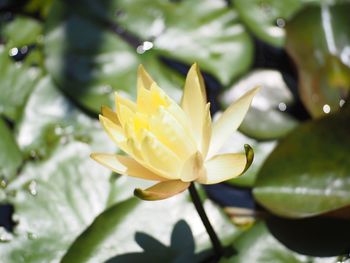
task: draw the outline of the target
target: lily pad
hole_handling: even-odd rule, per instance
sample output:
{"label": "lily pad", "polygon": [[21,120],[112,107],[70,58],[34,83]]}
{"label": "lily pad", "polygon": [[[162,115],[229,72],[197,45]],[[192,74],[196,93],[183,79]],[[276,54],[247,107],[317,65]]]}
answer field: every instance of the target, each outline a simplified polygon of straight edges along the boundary
{"label": "lily pad", "polygon": [[0,251],[2,262],[58,262],[60,257],[66,250],[69,245],[82,230],[108,205],[109,195],[109,190],[112,186],[109,181],[110,172],[92,161],[89,157],[91,149],[88,145],[80,142],[73,142],[68,145],[56,148],[49,160],[42,162],[30,162],[25,165],[20,175],[7,186],[7,201],[14,205],[15,213],[12,218],[16,223],[13,235],[4,243],[0,243]]}
{"label": "lily pad", "polygon": [[226,107],[236,100],[246,92],[254,87],[259,86],[260,90],[255,96],[251,106],[246,116],[239,129],[244,134],[259,140],[268,140],[280,138],[284,136],[294,128],[298,124],[297,120],[288,113],[288,109],[293,103],[293,98],[292,94],[283,80],[281,73],[274,70],[254,70],[234,85],[226,92],[221,96],[221,100]]}
{"label": "lily pad", "polygon": [[41,74],[41,70],[36,67],[31,67],[19,62],[14,62],[10,57],[9,52],[12,52],[10,48],[0,45],[0,94],[1,92],[0,101],[0,114],[2,114],[7,118],[13,121],[17,121],[20,117],[25,103],[30,93],[40,78]]}
{"label": "lily pad", "polygon": [[11,131],[4,121],[0,117],[0,138],[1,136],[0,145],[0,187],[4,189],[7,185],[9,180],[12,180],[16,175],[18,169],[22,162],[22,155],[16,142]]}
{"label": "lily pad", "polygon": [[300,218],[313,216],[345,207],[350,205],[350,164],[348,160],[350,145],[350,121],[349,123],[350,113],[344,110],[344,111],[332,114],[323,118],[302,124],[282,140],[265,162],[259,173],[254,190],[254,194],[256,198],[261,204],[274,213],[286,217]]}
{"label": "lily pad", "polygon": [[299,13],[288,23],[286,28],[287,32],[286,45],[287,50],[294,60],[298,68],[299,76],[299,88],[302,100],[308,110],[313,117],[318,117],[336,111],[343,105],[345,97],[349,90],[350,86],[350,30],[348,26],[350,23],[349,11],[350,13],[350,3],[342,3],[334,5],[311,6]]}
{"label": "lily pad", "polygon": [[[225,1],[201,1],[195,0],[179,2],[149,1],[133,0],[135,1],[110,1],[109,3],[101,1],[90,1],[88,5],[82,1],[78,1],[73,4],[57,1],[52,9],[53,13],[48,17],[45,41],[46,63],[49,72],[62,90],[80,104],[90,110],[97,112],[102,104],[111,104],[113,90],[122,90],[133,96],[136,90],[136,69],[139,64],[144,64],[156,81],[175,99],[179,99],[181,95],[180,89],[183,85],[183,77],[161,62],[161,57],[167,56],[189,64],[197,61],[203,69],[217,77],[225,84],[248,68],[252,58],[252,44],[250,38],[238,21],[236,12],[225,9]],[[190,7],[193,11],[198,9],[189,20],[188,11]],[[163,28],[155,35],[155,27]],[[140,14],[140,6],[144,6]],[[178,23],[186,20],[186,24]],[[82,11],[81,5],[86,6]]]}
{"label": "lily pad", "polygon": [[234,244],[238,254],[229,259],[224,259],[219,262],[222,263],[239,263],[243,262],[266,263],[274,262],[275,263],[330,263],[335,262],[336,258],[314,258],[298,254],[290,250],[276,240],[269,232],[267,227],[263,222],[259,222],[249,230],[238,237]]}
{"label": "lily pad", "polygon": [[284,28],[287,20],[302,7],[302,0],[290,0],[286,1],[272,0],[236,0],[232,1],[235,8],[239,14],[240,18],[251,31],[259,38],[273,45],[282,47],[284,45],[285,37],[285,32]]}
{"label": "lily pad", "polygon": [[[94,147],[99,148],[98,145],[106,145],[107,137],[101,129],[99,122],[83,113],[66,98],[60,92],[53,83],[50,77],[47,76],[41,79],[31,94],[26,105],[23,115],[20,121],[17,125],[17,140],[20,147],[27,157],[36,158],[40,159],[49,157],[51,151],[55,148],[57,144],[65,144],[75,140],[91,144]],[[113,146],[109,149],[115,149]]]}

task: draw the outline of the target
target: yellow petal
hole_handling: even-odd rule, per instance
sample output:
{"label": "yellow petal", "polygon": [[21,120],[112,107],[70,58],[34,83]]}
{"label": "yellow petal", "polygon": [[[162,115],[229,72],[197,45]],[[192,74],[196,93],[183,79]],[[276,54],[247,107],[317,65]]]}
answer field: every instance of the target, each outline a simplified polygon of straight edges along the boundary
{"label": "yellow petal", "polygon": [[140,88],[148,90],[150,90],[151,84],[155,82],[154,81],[151,77],[147,72],[143,66],[144,65],[140,65],[138,68],[137,85],[138,93]]}
{"label": "yellow petal", "polygon": [[167,180],[160,176],[145,168],[132,158],[124,156],[112,154],[96,153],[91,154],[91,158],[108,168],[112,170],[117,173],[134,177],[150,180],[162,181]]}
{"label": "yellow petal", "polygon": [[137,98],[137,110],[141,112],[148,113],[152,112],[151,111],[151,94],[150,90],[144,88],[140,88],[138,89]]}
{"label": "yellow petal", "polygon": [[203,79],[196,63],[190,69],[187,75],[185,85],[184,92],[181,103],[182,108],[188,116],[190,120],[190,124],[195,135],[195,139],[199,148],[203,147],[202,146],[202,131],[204,120],[204,114],[207,100],[206,95]]}
{"label": "yellow petal", "polygon": [[223,144],[229,137],[233,132],[237,130],[244,118],[249,108],[251,103],[254,96],[257,92],[259,88],[256,88],[249,91],[241,97],[234,103],[230,105],[220,117],[217,122],[214,123],[213,126],[211,141],[210,143],[208,156],[212,156],[221,148]]}
{"label": "yellow petal", "polygon": [[115,99],[116,109],[118,112],[119,105],[123,105],[128,108],[133,112],[135,112],[137,108],[135,103],[132,101],[119,95],[116,91],[115,93]]}
{"label": "yellow petal", "polygon": [[186,159],[192,154],[196,151],[196,145],[190,139],[188,135],[182,126],[167,110],[162,107],[160,107],[157,112],[150,118],[149,127],[151,132],[166,146],[170,149],[181,159]]}
{"label": "yellow petal", "polygon": [[203,158],[205,158],[208,152],[209,147],[210,143],[212,128],[210,110],[210,103],[207,103],[206,108],[204,114],[204,121],[202,129],[203,130],[202,134],[202,146],[201,151]]}
{"label": "yellow petal", "polygon": [[250,166],[253,160],[254,154],[252,149],[249,145],[245,145],[245,154],[224,154],[215,156],[209,160],[205,162],[206,174],[203,176],[197,179],[198,182],[204,184],[214,184],[222,182],[231,179],[240,175],[244,173]]}
{"label": "yellow petal", "polygon": [[143,156],[143,160],[153,169],[160,170],[163,176],[169,179],[179,179],[179,171],[182,165],[180,159],[168,148],[157,139],[152,133],[146,132],[146,134],[141,145],[141,152]]}
{"label": "yellow petal", "polygon": [[133,102],[127,99],[120,96],[116,93],[115,92],[116,110],[116,111],[119,121],[120,122],[122,127],[124,127],[126,122],[130,121],[133,117],[133,116],[136,111],[136,104]]}
{"label": "yellow petal", "polygon": [[144,190],[140,189],[135,189],[134,194],[136,196],[144,200],[152,201],[156,200],[160,200],[168,198],[182,192],[187,189],[190,185],[190,183],[188,182],[183,182],[179,180],[171,180],[167,181],[161,182],[149,188]]}
{"label": "yellow petal", "polygon": [[200,152],[195,152],[184,164],[181,173],[180,179],[185,182],[190,182],[195,180],[199,177],[204,177],[205,175],[205,170],[203,166],[203,160],[202,156]]}
{"label": "yellow petal", "polygon": [[195,145],[197,149],[197,147],[196,142],[194,138],[195,138],[192,128],[190,125],[190,121],[188,117],[183,110],[178,104],[174,102],[167,106],[166,111],[170,113],[177,121],[182,127],[187,135],[188,139],[191,140],[191,144]]}
{"label": "yellow petal", "polygon": [[117,125],[121,126],[120,125],[119,119],[117,114],[108,107],[104,106],[101,107],[101,112],[103,116],[107,118]]}
{"label": "yellow petal", "polygon": [[151,103],[154,108],[157,109],[161,106],[167,107],[171,102],[172,100],[171,98],[167,96],[165,92],[161,89],[159,87],[156,83],[153,83],[151,87]]}
{"label": "yellow petal", "polygon": [[101,115],[99,115],[99,119],[103,127],[111,139],[124,151],[128,153],[129,152],[126,145],[127,140],[123,132],[122,128],[118,125],[117,125],[109,119]]}

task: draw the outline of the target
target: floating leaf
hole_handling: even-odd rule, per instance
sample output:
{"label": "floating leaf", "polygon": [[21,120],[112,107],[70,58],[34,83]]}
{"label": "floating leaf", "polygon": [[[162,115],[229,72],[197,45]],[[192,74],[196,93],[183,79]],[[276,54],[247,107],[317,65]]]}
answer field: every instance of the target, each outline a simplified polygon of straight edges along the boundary
{"label": "floating leaf", "polygon": [[284,46],[285,36],[285,32],[284,28],[287,20],[302,7],[302,0],[289,0],[285,1],[273,0],[234,0],[233,3],[235,8],[239,14],[240,17],[247,27],[259,38],[273,45],[280,46]]}
{"label": "floating leaf", "polygon": [[350,116],[349,112],[343,111],[325,117],[321,119],[302,124],[282,140],[268,158],[259,172],[254,193],[257,200],[263,205],[274,213],[282,216],[299,218],[302,217],[307,217],[332,211],[350,205],[350,164],[348,160],[350,145],[350,124],[349,120]]}
{"label": "floating leaf", "polygon": [[287,33],[286,46],[287,50],[296,63],[299,73],[299,88],[302,100],[306,107],[313,117],[318,117],[338,110],[344,102],[345,97],[350,87],[350,30],[348,26],[350,23],[349,11],[350,13],[350,6],[349,2],[330,6],[325,4],[320,7],[315,6],[309,7],[296,15],[287,25]]}
{"label": "floating leaf", "polygon": [[[47,158],[51,150],[55,149],[57,144],[65,144],[75,140],[91,144],[99,151],[99,145],[106,145],[107,136],[104,135],[98,121],[91,118],[82,112],[63,96],[53,83],[50,77],[43,77],[35,88],[29,98],[22,118],[17,127],[17,138],[20,148],[28,155],[34,158]],[[113,144],[107,143],[112,146],[111,149],[114,149]]]}
{"label": "floating leaf", "polygon": [[[166,92],[176,99],[180,98],[181,94],[180,89],[183,85],[183,78],[169,68],[161,61],[161,57],[170,57],[189,64],[197,61],[204,70],[210,72],[221,80],[223,84],[228,84],[230,80],[245,71],[251,62],[252,52],[252,46],[250,38],[238,21],[236,12],[225,9],[225,1],[203,1],[193,0],[176,3],[169,1],[145,1],[141,0],[123,1],[117,1],[108,2],[92,1],[87,5],[82,1],[67,4],[57,1],[48,20],[45,40],[46,64],[49,72],[62,90],[84,107],[97,112],[102,104],[110,104],[113,99],[112,90],[126,91],[131,96],[135,95],[136,79],[136,69],[139,64],[144,64],[154,78]],[[188,9],[197,12],[188,17]],[[140,16],[140,6],[144,7]],[[82,4],[85,8],[81,9]]]}

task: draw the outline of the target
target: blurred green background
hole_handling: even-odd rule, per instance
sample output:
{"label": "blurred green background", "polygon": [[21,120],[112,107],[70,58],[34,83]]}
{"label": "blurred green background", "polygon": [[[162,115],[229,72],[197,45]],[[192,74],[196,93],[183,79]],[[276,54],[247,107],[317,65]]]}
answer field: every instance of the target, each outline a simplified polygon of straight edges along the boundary
{"label": "blurred green background", "polygon": [[134,188],[147,186],[148,182],[114,174],[88,158],[91,152],[118,152],[102,130],[97,118],[101,105],[113,106],[113,90],[131,98],[135,98],[137,66],[142,64],[165,91],[176,100],[180,99],[186,73],[192,63],[197,62],[203,72],[213,117],[249,89],[260,84],[261,89],[239,130],[223,148],[222,152],[242,151],[246,142],[254,148],[255,161],[244,176],[222,184],[199,188],[208,216],[227,249],[223,262],[265,263],[348,262],[350,249],[350,107],[347,102],[350,85],[350,2],[343,0],[230,0],[75,0],[0,0],[0,263],[69,262],[213,262],[210,241],[186,192],[165,201],[151,202],[140,201],[132,196]]}

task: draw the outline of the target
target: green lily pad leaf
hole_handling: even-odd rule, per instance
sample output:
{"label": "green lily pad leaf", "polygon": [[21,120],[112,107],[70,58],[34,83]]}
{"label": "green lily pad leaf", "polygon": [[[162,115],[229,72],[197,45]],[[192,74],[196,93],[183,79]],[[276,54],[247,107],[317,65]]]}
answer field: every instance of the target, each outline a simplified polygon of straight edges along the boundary
{"label": "green lily pad leaf", "polygon": [[287,50],[297,64],[299,75],[299,88],[302,100],[308,110],[313,117],[321,116],[338,110],[344,103],[344,99],[350,87],[350,30],[348,26],[350,23],[350,18],[348,15],[350,11],[350,3],[343,3],[331,6],[323,4],[322,7],[313,6],[306,9],[299,13],[288,23],[286,28],[287,32],[286,46]]}
{"label": "green lily pad leaf", "polygon": [[[195,0],[178,2],[155,0],[152,5],[146,0],[118,1],[118,11],[119,15],[114,15],[115,19],[122,27],[138,36],[142,39],[152,41],[155,49],[159,51],[161,55],[179,60],[191,65],[194,61],[198,62],[202,69],[210,73],[219,79],[222,84],[228,85],[232,79],[246,71],[252,59],[252,46],[248,35],[244,30],[243,26],[239,23],[237,13],[233,10],[228,10],[225,1],[201,1]],[[139,6],[143,6],[143,11],[141,16]],[[191,16],[187,15],[189,10],[191,10]]]}
{"label": "green lily pad leaf", "polygon": [[40,78],[41,74],[41,70],[36,67],[31,67],[19,62],[15,62],[10,58],[9,53],[14,52],[19,52],[8,48],[8,46],[5,47],[0,45],[0,94],[1,92],[0,101],[0,114],[2,114],[9,119],[13,121],[17,121],[20,117],[25,103],[30,93]]}
{"label": "green lily pad leaf", "polygon": [[14,20],[4,25],[1,31],[3,35],[5,41],[13,48],[21,48],[27,45],[32,44],[39,43],[42,39],[43,27],[41,23],[36,20],[29,18],[21,16],[17,16]]}
{"label": "green lily pad leaf", "polygon": [[252,165],[249,168],[244,174],[236,178],[227,181],[225,182],[237,186],[246,187],[253,187],[256,179],[257,174],[259,171],[263,163],[275,147],[277,143],[274,139],[274,141],[260,142],[246,136],[239,132],[234,132],[230,137],[220,151],[220,153],[234,153],[243,151],[243,144],[249,144],[253,149],[254,153],[254,157]]}
{"label": "green lily pad leaf", "polygon": [[272,0],[234,0],[233,4],[238,13],[240,18],[245,24],[257,37],[270,44],[281,47],[284,45],[285,37],[285,32],[284,28],[287,20],[302,7],[302,0],[290,0],[286,1]]}
{"label": "green lily pad leaf", "polygon": [[280,138],[284,136],[294,128],[298,124],[297,120],[288,114],[288,108],[293,102],[293,96],[283,80],[281,73],[273,70],[255,70],[246,76],[221,96],[221,100],[226,107],[249,90],[259,85],[260,89],[255,96],[251,106],[244,120],[239,128],[241,132],[253,138],[260,140],[268,140]]}
{"label": "green lily pad leaf", "polygon": [[313,216],[342,208],[350,204],[350,165],[348,160],[350,145],[350,124],[349,120],[350,116],[349,112],[343,111],[301,125],[283,139],[271,154],[265,162],[259,173],[254,190],[254,196],[261,204],[274,213],[282,216],[300,218]]}
{"label": "green lily pad leaf", "polygon": [[0,145],[0,187],[4,189],[7,185],[9,180],[12,180],[15,176],[19,167],[22,163],[22,155],[16,142],[11,131],[3,120],[0,117],[0,138],[1,136]]}
{"label": "green lily pad leaf", "polygon": [[[62,90],[83,106],[96,112],[100,109],[101,104],[110,104],[113,99],[112,90],[126,91],[129,95],[134,96],[136,91],[136,69],[139,64],[143,64],[161,87],[175,99],[179,99],[184,80],[180,75],[160,61],[162,57],[174,58],[184,63],[191,64],[197,61],[203,69],[213,74],[226,84],[232,79],[246,70],[251,61],[252,53],[252,44],[248,34],[244,32],[242,25],[238,23],[236,14],[232,11],[226,9],[223,1],[214,2],[208,1],[200,2],[201,8],[188,19],[188,8],[196,11],[199,2],[195,0],[177,3],[158,1],[146,2],[136,1],[111,1],[108,5],[104,2],[98,1],[93,1],[88,5],[82,1],[67,4],[57,1],[52,9],[53,13],[48,17],[45,40],[46,64],[49,72]],[[154,37],[154,29],[150,26],[155,23],[164,28]],[[138,13],[140,5],[144,7],[142,13]],[[186,19],[186,26],[178,22]],[[87,6],[83,10],[77,7],[82,5]],[[124,13],[121,16],[115,13]]]}
{"label": "green lily pad leaf", "polygon": [[335,262],[336,258],[316,258],[300,255],[290,250],[277,241],[269,232],[266,226],[263,222],[259,222],[249,230],[237,238],[234,243],[234,246],[237,251],[237,254],[229,259],[224,259],[219,262],[222,263],[239,263],[243,262],[266,263],[274,262],[275,263],[328,263]]}
{"label": "green lily pad leaf", "polygon": [[[17,126],[17,140],[21,149],[22,149],[26,156],[40,159],[48,157],[57,144],[65,144],[75,140],[90,144],[99,151],[99,145],[105,146],[108,136],[102,131],[98,121],[89,117],[78,109],[62,95],[52,82],[51,77],[43,77],[30,95],[21,119]],[[109,149],[115,149],[113,146]],[[110,141],[108,144],[113,145]]]}
{"label": "green lily pad leaf", "polygon": [[98,214],[105,209],[109,202],[109,190],[112,186],[110,182],[110,172],[99,165],[88,157],[92,150],[89,145],[81,142],[72,142],[67,145],[59,145],[48,160],[41,162],[27,162],[18,178],[11,182],[6,189],[8,202],[14,205],[15,213],[12,219],[17,223],[12,239],[5,243],[0,243],[0,253],[3,263],[18,262],[58,262],[60,257],[64,254],[69,245],[84,228],[89,225]]}
{"label": "green lily pad leaf", "polygon": [[[108,259],[113,258],[110,262],[119,258],[121,260],[127,257],[136,257],[129,255],[139,251],[139,243],[136,233],[140,232],[146,235],[152,236],[153,239],[158,240],[157,247],[164,249],[151,249],[150,246],[155,243],[147,241],[141,246],[145,249],[145,254],[152,258],[154,262],[157,257],[162,258],[171,256],[174,258],[181,258],[187,262],[194,257],[194,253],[210,248],[210,243],[206,231],[197,214],[193,205],[188,198],[188,194],[181,194],[172,198],[156,202],[152,202],[138,201],[137,207],[132,211],[127,214],[123,213],[124,206],[128,206],[131,203],[136,202],[134,198],[119,203],[107,210],[99,216],[73,244],[64,257],[62,262],[69,262],[73,261],[78,263],[83,262],[103,262]],[[228,220],[223,213],[219,211],[215,205],[208,200],[206,200],[204,205],[209,217],[212,222],[215,222],[214,227],[218,234],[225,244],[230,243],[239,232]],[[173,239],[169,245],[169,239],[171,232],[176,233],[172,228],[179,220],[185,220],[193,232],[192,236],[187,238],[194,238],[195,246],[195,251],[193,245],[187,246],[182,250],[177,247],[182,246],[179,241]],[[164,250],[170,253],[171,250],[173,254],[164,255]],[[181,243],[187,239],[181,239]],[[148,253],[154,253],[150,256]]]}

